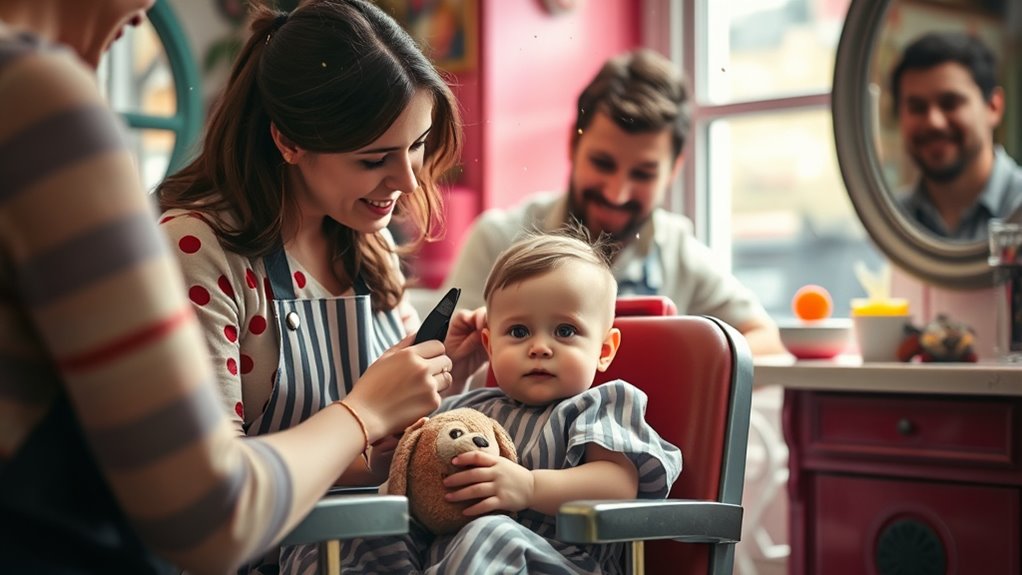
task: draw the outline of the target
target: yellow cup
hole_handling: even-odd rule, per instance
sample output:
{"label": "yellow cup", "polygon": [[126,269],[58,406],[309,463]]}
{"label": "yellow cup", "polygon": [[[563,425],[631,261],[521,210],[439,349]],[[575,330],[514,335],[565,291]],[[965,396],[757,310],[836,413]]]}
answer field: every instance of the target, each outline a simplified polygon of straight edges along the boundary
{"label": "yellow cup", "polygon": [[899,298],[871,299],[867,298],[852,298],[851,303],[851,312],[857,344],[864,362],[885,361],[897,361],[897,350],[905,335],[905,325],[910,322],[908,299]]}
{"label": "yellow cup", "polygon": [[904,316],[908,314],[909,308],[908,300],[904,298],[887,298],[883,299],[853,298],[851,301],[851,316]]}

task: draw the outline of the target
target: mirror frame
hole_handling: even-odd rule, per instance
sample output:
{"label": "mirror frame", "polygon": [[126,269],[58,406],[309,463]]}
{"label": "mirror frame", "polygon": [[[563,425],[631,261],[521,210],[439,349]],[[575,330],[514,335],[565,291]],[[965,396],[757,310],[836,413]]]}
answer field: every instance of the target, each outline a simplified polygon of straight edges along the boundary
{"label": "mirror frame", "polygon": [[994,286],[993,272],[987,261],[989,247],[986,243],[958,243],[944,241],[923,231],[907,219],[895,203],[879,164],[875,136],[872,132],[873,114],[883,112],[875,109],[869,91],[869,68],[872,62],[874,49],[890,0],[852,0],[841,34],[837,51],[831,101],[836,152],[848,195],[861,222],[877,246],[899,268],[928,283],[952,289],[970,289]]}

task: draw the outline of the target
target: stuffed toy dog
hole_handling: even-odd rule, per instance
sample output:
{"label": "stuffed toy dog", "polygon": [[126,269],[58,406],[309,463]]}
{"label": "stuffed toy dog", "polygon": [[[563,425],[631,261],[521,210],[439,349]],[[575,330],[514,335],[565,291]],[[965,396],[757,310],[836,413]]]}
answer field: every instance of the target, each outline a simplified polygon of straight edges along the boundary
{"label": "stuffed toy dog", "polygon": [[474,450],[482,450],[517,462],[517,453],[509,436],[499,422],[472,408],[458,408],[420,421],[406,430],[395,451],[389,474],[386,491],[390,494],[405,495],[408,499],[411,514],[430,531],[438,535],[456,532],[473,518],[463,515],[463,510],[475,502],[448,502],[443,498],[447,491],[442,482],[444,478],[463,469],[449,463],[456,455]]}

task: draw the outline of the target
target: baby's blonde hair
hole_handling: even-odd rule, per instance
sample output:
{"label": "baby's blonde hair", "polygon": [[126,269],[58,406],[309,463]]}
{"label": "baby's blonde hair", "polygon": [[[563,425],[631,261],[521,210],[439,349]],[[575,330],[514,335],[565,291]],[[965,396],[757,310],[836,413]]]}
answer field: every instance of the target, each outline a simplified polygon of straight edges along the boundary
{"label": "baby's blonde hair", "polygon": [[603,235],[593,240],[582,226],[569,226],[550,233],[531,233],[518,240],[501,253],[491,269],[484,288],[484,298],[488,306],[495,291],[519,284],[529,279],[545,274],[573,261],[589,264],[605,272],[612,311],[617,292],[616,281],[611,270],[610,262],[613,244],[608,236]]}

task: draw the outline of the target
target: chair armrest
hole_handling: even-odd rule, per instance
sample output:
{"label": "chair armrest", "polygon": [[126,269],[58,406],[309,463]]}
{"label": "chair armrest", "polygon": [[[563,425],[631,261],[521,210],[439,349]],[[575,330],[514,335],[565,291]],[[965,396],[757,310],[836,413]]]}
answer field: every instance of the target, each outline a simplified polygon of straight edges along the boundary
{"label": "chair armrest", "polygon": [[728,504],[713,501],[683,500],[588,500],[568,502],[562,505],[557,516],[557,538],[562,541],[574,543],[606,543],[638,540],[667,539],[696,543],[734,543],[740,540],[743,509],[740,505]]}
{"label": "chair armrest", "polygon": [[404,534],[408,532],[409,519],[407,498],[403,496],[370,494],[366,495],[329,495],[320,500],[313,509],[292,532],[283,539],[282,544],[307,544],[333,540],[342,540],[358,537]]}

